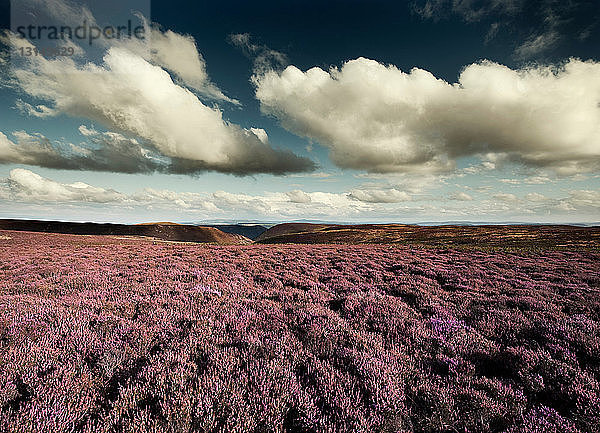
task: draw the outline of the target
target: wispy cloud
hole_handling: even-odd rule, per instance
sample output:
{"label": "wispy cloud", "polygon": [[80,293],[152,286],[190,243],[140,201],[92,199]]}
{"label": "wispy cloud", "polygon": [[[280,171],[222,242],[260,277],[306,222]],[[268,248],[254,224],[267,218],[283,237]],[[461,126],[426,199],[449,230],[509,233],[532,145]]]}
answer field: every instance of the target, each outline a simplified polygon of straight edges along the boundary
{"label": "wispy cloud", "polygon": [[501,31],[508,32],[518,37],[514,51],[514,57],[519,60],[527,60],[542,57],[560,44],[563,40],[573,38],[568,30],[569,26],[573,21],[585,19],[589,21],[589,14],[595,15],[594,24],[585,24],[585,29],[574,37],[580,40],[585,39],[600,20],[597,4],[594,0],[577,0],[565,2],[554,0],[494,0],[488,1],[466,0],[423,0],[412,3],[412,10],[424,19],[436,21],[457,17],[467,23],[475,23],[484,22],[489,23],[489,29],[484,38],[485,43],[491,42]]}
{"label": "wispy cloud", "polygon": [[526,59],[534,57],[534,56],[547,51],[555,46],[559,40],[558,32],[552,31],[538,35],[533,35],[519,46],[515,49],[515,57],[522,59]]}
{"label": "wispy cloud", "polygon": [[282,69],[289,64],[289,61],[286,54],[272,49],[263,44],[259,44],[253,41],[252,36],[248,33],[238,33],[228,35],[228,41],[233,45],[243,51],[245,55],[253,60],[253,69],[255,74],[260,74],[273,69]]}
{"label": "wispy cloud", "polygon": [[413,11],[424,18],[427,19],[439,20],[447,18],[452,14],[457,15],[467,22],[476,22],[492,15],[500,15],[511,16],[516,14],[522,10],[525,0],[492,0],[488,1],[466,0],[426,0],[413,2]]}

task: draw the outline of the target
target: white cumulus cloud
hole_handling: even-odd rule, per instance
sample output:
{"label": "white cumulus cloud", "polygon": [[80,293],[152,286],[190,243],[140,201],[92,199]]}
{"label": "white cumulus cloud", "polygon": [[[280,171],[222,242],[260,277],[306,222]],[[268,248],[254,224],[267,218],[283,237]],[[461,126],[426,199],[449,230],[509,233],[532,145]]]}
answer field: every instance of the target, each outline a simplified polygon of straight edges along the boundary
{"label": "white cumulus cloud", "polygon": [[516,70],[488,61],[471,64],[462,71],[457,83],[451,84],[437,78],[426,70],[415,68],[406,73],[391,65],[385,65],[373,60],[359,58],[327,71],[317,67],[303,71],[291,65],[281,72],[272,70],[255,75],[256,95],[264,112],[277,118],[286,129],[320,143],[330,148],[332,161],[342,168],[364,169],[375,172],[441,172],[454,169],[456,158],[471,156],[493,156],[539,168],[548,168],[562,174],[599,170],[600,163],[600,62],[572,59],[561,66],[538,66]]}

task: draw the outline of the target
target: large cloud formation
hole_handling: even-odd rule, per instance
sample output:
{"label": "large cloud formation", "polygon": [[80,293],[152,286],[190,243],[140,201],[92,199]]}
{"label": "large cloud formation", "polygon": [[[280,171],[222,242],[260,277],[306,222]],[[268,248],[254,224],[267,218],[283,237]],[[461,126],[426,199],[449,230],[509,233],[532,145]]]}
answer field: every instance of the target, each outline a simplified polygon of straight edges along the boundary
{"label": "large cloud formation", "polygon": [[328,71],[316,67],[303,72],[293,65],[280,72],[273,70],[255,75],[256,94],[263,112],[276,117],[286,129],[330,147],[332,160],[340,167],[382,172],[441,172],[453,169],[457,158],[478,155],[507,160],[538,168],[552,169],[561,174],[595,171],[600,168],[600,63],[571,59],[560,67],[539,66],[516,70],[487,60],[467,66],[460,75],[457,83],[451,84],[437,78],[428,71],[416,68],[406,73],[393,66],[360,57]]}
{"label": "large cloud formation", "polygon": [[[154,151],[171,160],[172,164],[166,171],[182,173],[193,173],[210,170],[241,175],[259,173],[283,174],[314,169],[314,163],[289,151],[275,149],[269,144],[264,131],[260,129],[244,129],[225,120],[220,110],[204,104],[187,86],[215,99],[228,99],[208,80],[203,62],[192,39],[170,32],[162,33],[156,29],[152,30],[152,51],[136,42],[108,46],[100,63],[78,61],[78,56],[47,59],[42,56],[25,57],[22,65],[13,67],[12,84],[30,96],[46,102],[35,107],[27,103],[21,103],[21,107],[34,116],[45,117],[63,114],[90,119],[123,136],[140,141],[147,150]],[[31,46],[28,41],[9,35],[3,40],[15,48]],[[180,86],[163,67],[172,71],[181,81]],[[107,150],[117,151],[119,144],[110,146]],[[153,168],[151,164],[140,167],[140,171]],[[65,168],[71,168],[71,164],[65,160]],[[34,157],[29,154],[26,158],[30,160]]]}

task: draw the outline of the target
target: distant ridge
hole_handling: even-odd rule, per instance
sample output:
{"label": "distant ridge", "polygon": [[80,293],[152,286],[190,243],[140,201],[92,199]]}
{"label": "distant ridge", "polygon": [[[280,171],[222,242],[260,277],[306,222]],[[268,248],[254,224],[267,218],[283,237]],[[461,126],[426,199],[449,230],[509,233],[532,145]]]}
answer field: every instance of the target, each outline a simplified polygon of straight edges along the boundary
{"label": "distant ridge", "polygon": [[284,236],[289,236],[295,234],[305,234],[318,232],[328,227],[359,227],[357,226],[334,225],[326,224],[304,223],[283,223],[271,227],[256,238],[257,242],[265,241],[269,239],[275,239]]}
{"label": "distant ridge", "polygon": [[208,243],[224,245],[244,245],[253,243],[272,244],[290,243],[303,244],[393,244],[427,246],[441,248],[464,247],[489,248],[531,248],[586,249],[600,250],[600,227],[592,226],[531,224],[515,225],[490,224],[486,225],[434,225],[386,224],[366,224],[354,225],[306,223],[302,222],[277,224],[268,229],[264,226],[251,224],[238,224],[206,226],[168,222],[145,223],[133,225],[9,219],[0,219],[0,230],[8,230],[87,235],[138,236],[169,241]]}
{"label": "distant ridge", "polygon": [[460,247],[464,246],[500,248],[600,248],[600,227],[585,227],[570,225],[440,225],[436,226],[391,224],[374,224],[352,225],[293,223],[286,223],[274,226],[259,236],[256,241],[260,243],[338,244],[396,244],[419,245],[439,247]]}
{"label": "distant ridge", "polygon": [[445,226],[449,225],[460,226],[496,226],[500,225],[505,226],[561,226],[590,227],[600,226],[600,222],[590,223],[557,222],[553,223],[543,222],[530,222],[508,221],[501,221],[497,222],[491,221],[487,222],[483,221],[445,221],[441,222],[418,222],[413,225],[428,226]]}
{"label": "distant ridge", "polygon": [[86,235],[107,235],[130,236],[141,236],[170,241],[176,241],[206,243],[213,243],[225,245],[240,244],[250,244],[251,240],[241,235],[224,232],[214,227],[205,227],[165,222],[130,225],[120,224],[79,223],[71,222],[3,219],[0,222],[0,230],[7,230]]}
{"label": "distant ridge", "polygon": [[268,229],[265,226],[256,224],[216,224],[204,225],[202,226],[209,227],[213,227],[218,229],[226,233],[235,234],[241,235],[253,240],[257,239],[257,238]]}
{"label": "distant ridge", "polygon": [[133,225],[142,226],[160,225],[167,226],[172,225],[177,226],[181,226],[185,224],[176,223],[172,222],[147,222],[145,223],[141,223],[135,224]]}

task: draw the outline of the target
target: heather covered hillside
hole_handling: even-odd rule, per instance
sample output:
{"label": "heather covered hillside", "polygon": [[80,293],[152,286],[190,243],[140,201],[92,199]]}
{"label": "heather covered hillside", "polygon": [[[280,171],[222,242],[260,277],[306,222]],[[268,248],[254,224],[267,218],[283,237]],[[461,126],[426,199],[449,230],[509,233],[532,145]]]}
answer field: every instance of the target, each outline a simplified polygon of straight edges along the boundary
{"label": "heather covered hillside", "polygon": [[271,245],[227,246],[159,243],[143,240],[4,231],[0,233],[0,430],[10,432],[373,432],[599,432],[600,420],[600,254],[588,251],[485,251],[382,245]]}
{"label": "heather covered hillside", "polygon": [[397,224],[362,224],[358,225],[287,223],[277,225],[266,231],[256,239],[260,243],[338,244],[390,244],[419,245],[438,247],[467,247],[501,249],[517,248],[536,249],[591,249],[596,251],[600,249],[600,226],[585,227],[570,225],[446,225],[428,226]]}

